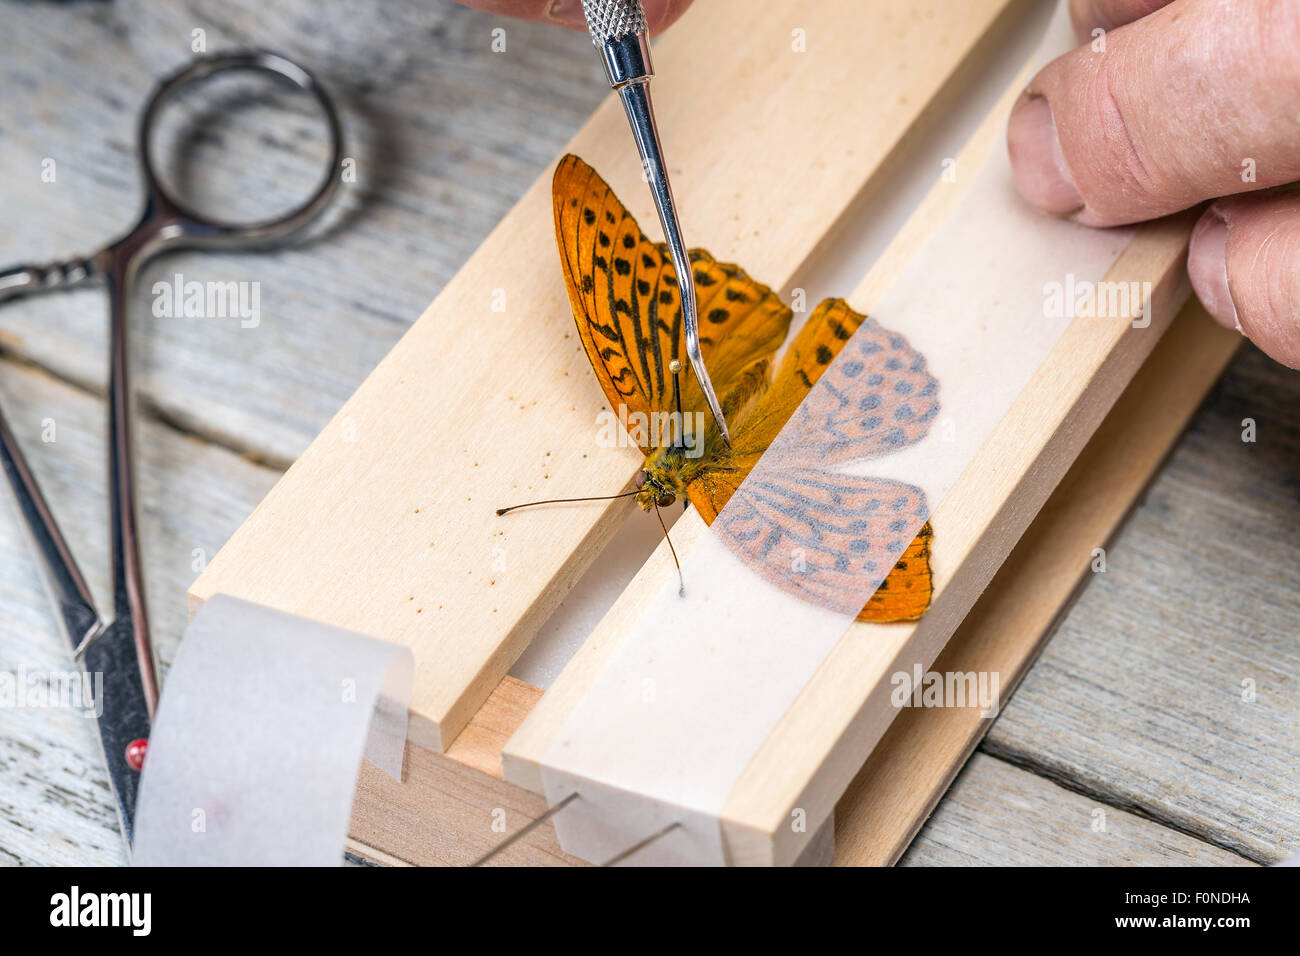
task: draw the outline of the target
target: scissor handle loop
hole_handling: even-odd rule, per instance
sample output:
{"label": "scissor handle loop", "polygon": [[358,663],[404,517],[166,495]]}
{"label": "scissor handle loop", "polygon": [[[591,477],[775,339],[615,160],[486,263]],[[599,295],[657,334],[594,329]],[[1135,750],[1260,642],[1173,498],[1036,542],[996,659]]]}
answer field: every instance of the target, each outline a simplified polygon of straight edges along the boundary
{"label": "scissor handle loop", "polygon": [[[141,115],[137,136],[138,149],[146,191],[146,208],[140,227],[152,233],[149,244],[179,240],[189,243],[241,246],[271,244],[286,240],[312,222],[326,207],[340,184],[343,155],[343,134],[332,99],[312,73],[285,57],[263,49],[209,55],[198,59],[160,82]],[[313,97],[327,122],[331,156],[323,177],[314,192],[299,205],[275,217],[249,223],[235,223],[204,215],[170,193],[161,183],[150,151],[150,135],[162,106],[182,88],[218,73],[243,70],[265,72],[284,79]]]}

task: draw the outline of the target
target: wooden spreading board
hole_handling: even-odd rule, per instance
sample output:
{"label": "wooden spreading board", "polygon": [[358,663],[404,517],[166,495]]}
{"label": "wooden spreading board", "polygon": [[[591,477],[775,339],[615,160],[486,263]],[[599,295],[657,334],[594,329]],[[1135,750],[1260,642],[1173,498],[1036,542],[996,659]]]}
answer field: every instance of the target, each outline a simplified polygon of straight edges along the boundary
{"label": "wooden spreading board", "polygon": [[[1152,287],[1151,326],[1136,329],[1128,319],[1076,319],[956,484],[934,511],[935,598],[931,609],[914,625],[854,623],[767,739],[732,790],[721,819],[728,859],[741,864],[790,864],[801,851],[806,835],[786,825],[796,807],[806,811],[808,821],[823,821],[895,717],[889,674],[929,668],[1165,329],[1189,293],[1183,266],[1193,216],[1185,214],[1142,227],[1106,277],[1116,282],[1149,281]],[[503,752],[506,780],[541,793],[541,769],[553,739],[675,571],[667,544],[661,546],[552,686]],[[865,314],[965,193],[951,184],[939,184],[849,300]],[[1000,148],[1006,117],[1027,76],[1016,80],[958,158],[959,168],[978,168],[992,148]],[[673,539],[679,556],[686,555],[707,529],[696,512],[690,510],[674,526]]]}
{"label": "wooden spreading board", "polygon": [[[937,671],[998,671],[1004,704],[1089,573],[1091,549],[1106,545],[1242,340],[1216,325],[1195,301],[1188,304],[1103,422],[933,666]],[[409,744],[403,784],[365,764],[353,812],[350,850],[386,864],[466,865],[503,838],[491,825],[494,810],[504,809],[509,830],[517,829],[546,809],[544,798],[500,781],[500,753],[506,742],[542,698],[542,690],[507,677],[444,757]],[[974,708],[907,709],[900,713],[835,806],[836,865],[891,865],[899,858],[991,724]],[[583,865],[560,850],[552,827],[544,825],[498,858],[500,865]]]}
{"label": "wooden spreading board", "polygon": [[[507,527],[491,521],[492,508],[534,496],[621,491],[638,463],[633,455],[585,453],[601,398],[577,344],[554,259],[547,171],[231,540],[190,591],[192,607],[214,593],[226,593],[410,645],[418,658],[411,741],[448,757],[412,750],[410,781],[395,794],[370,781],[357,808],[361,843],[402,860],[400,826],[367,815],[365,793],[379,793],[390,815],[410,802],[416,765],[493,781],[463,804],[470,814],[507,792],[525,817],[541,811],[541,802],[492,778],[505,731],[531,713],[504,753],[509,781],[539,790],[538,761],[551,738],[670,568],[662,548],[543,699],[500,679],[629,509],[621,502],[577,512],[537,512]],[[1012,4],[978,0],[934,20],[923,3],[885,5],[867,35],[836,29],[855,3],[793,4],[758,17],[750,44],[720,51],[702,45],[741,13],[739,2],[699,5],[692,28],[677,31],[659,47],[661,121],[667,143],[689,143],[692,160],[673,172],[690,239],[780,288],[792,277],[847,207],[880,178],[964,69],[977,62]],[[1112,278],[1153,282],[1155,320],[1149,329],[1075,323],[935,516],[944,529],[936,605],[917,627],[854,626],[752,761],[723,814],[729,855],[735,862],[790,863],[802,846],[783,824],[794,805],[825,819],[895,715],[882,692],[888,671],[932,662],[1158,338],[1187,291],[1181,271],[1190,219],[1148,226],[1112,270]],[[621,111],[607,101],[569,147],[598,167],[644,223],[654,216],[631,165]],[[903,267],[961,192],[937,189],[850,301],[865,310]],[[849,840],[876,862],[895,857],[978,735],[950,733],[905,837]],[[967,149],[985,153],[1001,130],[1013,90]],[[1007,661],[1021,668],[1047,627],[1038,614]],[[704,528],[691,513],[673,531],[679,550],[690,547]],[[786,54],[795,27],[818,39],[815,57]],[[708,112],[685,100],[690,88],[728,90]],[[1191,411],[1174,413],[1151,440],[1163,450]],[[507,717],[482,704],[493,690],[509,704]],[[1203,368],[1187,393],[1206,387],[1211,370]],[[1064,594],[1038,608],[1059,609]]]}
{"label": "wooden spreading board", "polygon": [[[191,607],[219,592],[410,645],[418,660],[410,736],[420,744],[441,751],[456,737],[628,512],[626,501],[594,506],[579,513],[538,511],[507,524],[492,521],[494,508],[532,498],[620,492],[640,463],[632,456],[594,447],[592,422],[604,401],[578,344],[555,256],[548,169],[241,527],[190,589]],[[831,227],[972,60],[991,53],[981,45],[1013,2],[972,0],[938,14],[925,2],[881,3],[868,32],[846,31],[842,24],[863,14],[858,0],[765,4],[761,16],[744,0],[701,3],[656,48],[656,102],[674,182],[688,238],[778,289],[789,281]],[[642,223],[655,219],[621,110],[611,98],[567,147],[600,170]],[[810,53],[791,52],[793,29],[811,38]],[[745,44],[715,42],[743,20]],[[697,100],[711,90],[707,109]]]}

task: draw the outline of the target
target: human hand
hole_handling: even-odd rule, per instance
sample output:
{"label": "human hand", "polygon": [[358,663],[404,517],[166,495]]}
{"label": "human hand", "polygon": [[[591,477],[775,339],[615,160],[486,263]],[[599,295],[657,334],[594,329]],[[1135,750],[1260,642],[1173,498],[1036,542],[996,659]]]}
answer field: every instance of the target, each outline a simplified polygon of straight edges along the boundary
{"label": "human hand", "polygon": [[1018,188],[1027,201],[1045,211],[1097,227],[1149,220],[1213,199],[1193,230],[1187,268],[1195,291],[1217,322],[1241,331],[1278,362],[1300,369],[1300,148],[1300,4],[1292,0],[1071,0],[1071,15],[1085,45],[1047,65],[1033,80],[1013,111],[1008,128],[1008,147]]}
{"label": "human hand", "polygon": [[[456,0],[465,5],[496,14],[586,30],[586,24],[580,0]],[[690,5],[693,0],[642,0],[650,34],[655,34],[670,25],[680,17]]]}

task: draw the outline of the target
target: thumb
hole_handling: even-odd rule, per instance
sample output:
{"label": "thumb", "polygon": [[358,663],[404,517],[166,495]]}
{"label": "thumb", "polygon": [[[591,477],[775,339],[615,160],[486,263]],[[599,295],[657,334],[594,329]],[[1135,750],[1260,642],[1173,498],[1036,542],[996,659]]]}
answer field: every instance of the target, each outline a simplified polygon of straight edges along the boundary
{"label": "thumb", "polygon": [[[585,30],[586,24],[581,0],[456,0],[464,5],[496,14]],[[691,4],[691,0],[642,0],[649,30],[652,35],[666,28],[678,19]]]}
{"label": "thumb", "polygon": [[1152,219],[1219,196],[1284,184],[1300,178],[1300,129],[1294,105],[1300,98],[1300,4],[1293,2],[1236,2],[1232,0],[1177,0],[1149,15],[1103,36],[1104,44],[1084,46],[1046,66],[1034,79],[1013,112],[1008,129],[1008,146],[1018,187],[1028,201],[1050,213],[1073,216],[1087,225],[1104,226]]}
{"label": "thumb", "polygon": [[1278,362],[1300,369],[1300,267],[1300,192],[1289,190],[1222,199],[1205,212],[1192,235],[1188,271],[1194,288],[1210,313],[1223,325],[1235,327]]}

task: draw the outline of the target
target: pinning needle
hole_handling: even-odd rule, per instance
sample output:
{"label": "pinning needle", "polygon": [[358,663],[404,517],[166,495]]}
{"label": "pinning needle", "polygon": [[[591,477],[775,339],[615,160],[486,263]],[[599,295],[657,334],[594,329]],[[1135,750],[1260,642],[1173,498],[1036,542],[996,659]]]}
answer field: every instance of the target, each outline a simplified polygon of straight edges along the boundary
{"label": "pinning needle", "polygon": [[628,117],[678,278],[687,356],[712,414],[724,439],[730,443],[726,422],[701,354],[696,294],[692,269],[680,228],[649,91],[649,82],[653,72],[649,49],[647,23],[640,0],[582,0],[584,12],[593,41],[600,52],[610,85],[618,94]]}
{"label": "pinning needle", "polygon": [[579,793],[574,792],[561,800],[507,838],[495,845],[483,855],[468,866],[472,868],[481,866],[536,829],[579,797]]}
{"label": "pinning needle", "polygon": [[[481,866],[552,818],[572,802],[580,798],[580,794],[574,791],[514,833],[494,846],[469,866],[473,868]],[[680,826],[680,822],[672,822],[664,828],[637,842],[603,863],[599,867],[611,867],[631,857],[645,847],[665,836]]]}

